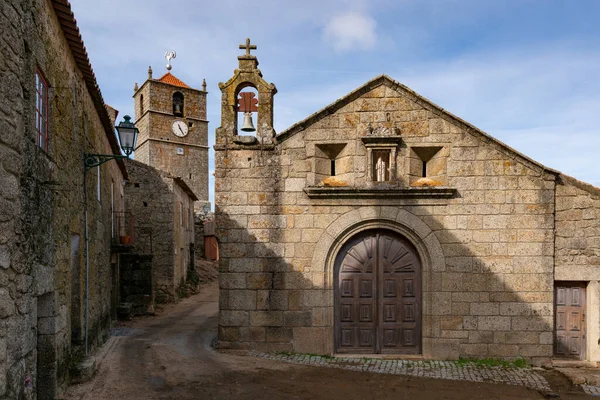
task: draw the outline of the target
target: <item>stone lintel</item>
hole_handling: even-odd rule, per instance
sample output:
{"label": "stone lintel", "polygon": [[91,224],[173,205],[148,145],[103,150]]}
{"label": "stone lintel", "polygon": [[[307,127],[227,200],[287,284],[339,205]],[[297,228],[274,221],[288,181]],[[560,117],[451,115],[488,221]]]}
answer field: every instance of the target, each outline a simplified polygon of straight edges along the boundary
{"label": "stone lintel", "polygon": [[234,143],[244,145],[253,145],[258,144],[258,139],[256,136],[244,135],[238,135],[234,137]]}
{"label": "stone lintel", "polygon": [[276,145],[272,144],[265,144],[261,145],[260,143],[250,144],[239,144],[236,141],[235,144],[224,144],[214,145],[214,149],[217,151],[234,150],[252,150],[273,151],[276,149]]}
{"label": "stone lintel", "polygon": [[310,198],[379,198],[383,199],[394,198],[450,198],[455,197],[458,189],[446,187],[429,187],[407,188],[366,188],[344,187],[308,187],[303,190]]}
{"label": "stone lintel", "polygon": [[363,142],[367,147],[371,146],[384,145],[398,145],[403,142],[401,136],[366,136],[361,138]]}

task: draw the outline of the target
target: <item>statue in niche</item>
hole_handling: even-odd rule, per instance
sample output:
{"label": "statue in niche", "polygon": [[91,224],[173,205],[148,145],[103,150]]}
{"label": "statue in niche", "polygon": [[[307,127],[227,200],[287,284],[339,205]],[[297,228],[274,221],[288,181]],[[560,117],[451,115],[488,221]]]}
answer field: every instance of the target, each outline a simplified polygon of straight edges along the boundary
{"label": "statue in niche", "polygon": [[377,161],[375,166],[376,174],[376,181],[378,182],[382,182],[386,181],[386,172],[387,168],[386,163],[383,159],[383,158],[380,154]]}

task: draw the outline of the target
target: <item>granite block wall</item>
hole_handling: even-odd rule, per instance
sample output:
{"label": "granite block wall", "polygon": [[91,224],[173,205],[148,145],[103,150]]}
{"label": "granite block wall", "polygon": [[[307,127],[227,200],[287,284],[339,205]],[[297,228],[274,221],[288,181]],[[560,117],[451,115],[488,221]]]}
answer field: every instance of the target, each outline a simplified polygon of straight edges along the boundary
{"label": "granite block wall", "polygon": [[[334,318],[333,261],[342,241],[367,226],[395,230],[410,238],[420,252],[423,264],[422,345],[424,358],[478,357],[525,358],[540,364],[552,357],[555,173],[517,153],[389,79],[380,77],[352,93],[342,104],[327,107],[325,115],[298,124],[302,127],[281,133],[273,146],[245,145],[227,139],[227,129],[217,129],[215,201],[221,253],[220,268],[220,346],[333,354]],[[370,182],[367,152],[362,139],[372,127],[397,131],[402,139],[395,160],[397,180],[381,184]],[[410,173],[414,150],[438,148],[438,160],[434,172],[439,190],[455,188],[456,194],[448,198],[392,195],[400,189],[416,189]],[[343,175],[335,177],[341,190],[317,178],[319,146],[342,145]],[[344,188],[379,190],[377,198],[345,195]],[[309,196],[311,186],[329,190],[329,197]]]}
{"label": "granite block wall", "polygon": [[[111,151],[101,117],[103,105],[96,104],[73,58],[53,8],[53,1],[5,1],[0,6],[0,47],[4,56],[0,62],[0,138],[3,221],[0,230],[0,295],[2,302],[0,323],[0,398],[15,399],[38,394],[38,398],[56,398],[62,395],[67,384],[69,360],[83,353],[84,322],[83,203],[83,152],[106,153]],[[111,238],[111,210],[122,210],[120,191],[123,176],[116,163],[102,165],[99,175],[96,170],[89,171],[87,193],[90,236],[89,293],[89,343],[91,349],[103,341],[109,327],[112,295]],[[36,67],[49,84],[49,151],[45,151],[38,146],[35,125],[35,81]]]}

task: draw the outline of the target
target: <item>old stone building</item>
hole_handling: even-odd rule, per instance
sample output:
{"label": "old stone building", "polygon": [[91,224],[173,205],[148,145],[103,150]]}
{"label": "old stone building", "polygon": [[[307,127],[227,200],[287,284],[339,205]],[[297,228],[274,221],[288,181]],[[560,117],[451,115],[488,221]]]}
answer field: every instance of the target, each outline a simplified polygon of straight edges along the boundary
{"label": "old stone building", "polygon": [[[600,190],[535,162],[385,75],[378,76],[330,105],[276,135],[273,128],[275,86],[264,80],[248,40],[233,77],[219,86],[222,92],[221,126],[216,130],[215,161],[215,202],[221,251],[219,347],[326,354],[378,354],[419,355],[428,359],[455,359],[462,357],[524,358],[541,365],[555,356],[600,361]],[[239,130],[242,111],[258,120],[256,136]],[[248,108],[246,90],[258,92],[258,103]]]}
{"label": "old stone building", "polygon": [[[124,207],[122,184],[127,172],[123,163],[112,161],[87,170],[87,191],[83,194],[84,153],[121,154],[112,121],[117,112],[106,108],[67,0],[8,0],[0,3],[0,106],[0,296],[0,399],[28,398],[51,399],[60,398],[68,382],[70,361],[84,356],[86,344],[90,351],[106,337],[116,305],[114,282],[117,255],[111,251],[111,242],[115,233],[113,216]],[[87,236],[83,204],[87,204]]]}
{"label": "old stone building", "polygon": [[[193,268],[194,256],[194,201],[199,200],[184,180],[134,160],[126,160],[129,180],[125,187],[126,210],[134,214],[135,252],[152,255],[152,275],[153,299],[158,302],[167,302],[175,300],[178,296],[178,289],[185,283],[189,270]],[[122,298],[123,302],[132,300]]]}
{"label": "old stone building", "polygon": [[182,178],[200,200],[195,205],[198,213],[204,212],[204,205],[208,203],[208,123],[206,115],[206,83],[201,90],[191,88],[168,71],[158,79],[153,79],[150,67],[147,80],[139,87],[135,84],[134,101],[136,124],[140,131],[135,156],[137,160],[176,177]]}

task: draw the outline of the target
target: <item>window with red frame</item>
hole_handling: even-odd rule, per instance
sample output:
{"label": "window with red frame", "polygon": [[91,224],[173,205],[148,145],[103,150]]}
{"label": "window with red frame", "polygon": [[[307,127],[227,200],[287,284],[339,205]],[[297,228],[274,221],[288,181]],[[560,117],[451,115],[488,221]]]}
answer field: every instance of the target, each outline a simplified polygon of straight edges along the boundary
{"label": "window with red frame", "polygon": [[38,139],[38,144],[44,151],[48,152],[49,146],[48,114],[49,107],[48,86],[46,81],[39,70],[36,70],[36,127]]}

